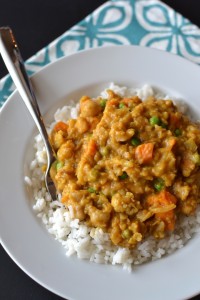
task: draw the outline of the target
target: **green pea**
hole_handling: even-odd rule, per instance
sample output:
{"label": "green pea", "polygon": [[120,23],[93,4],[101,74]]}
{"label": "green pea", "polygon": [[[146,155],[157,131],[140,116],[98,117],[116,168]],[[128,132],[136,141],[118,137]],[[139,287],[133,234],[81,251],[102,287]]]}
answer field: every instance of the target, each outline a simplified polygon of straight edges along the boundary
{"label": "green pea", "polygon": [[64,163],[63,162],[59,162],[59,160],[56,164],[56,171],[57,171],[63,167],[64,165]]}
{"label": "green pea", "polygon": [[122,236],[124,239],[128,239],[132,236],[132,232],[128,229],[127,229],[122,232]]}
{"label": "green pea", "polygon": [[88,192],[92,193],[96,193],[96,190],[94,188],[90,187],[86,190],[88,190]]}
{"label": "green pea", "polygon": [[162,178],[158,178],[154,180],[154,187],[157,191],[161,191],[165,186],[165,183],[163,179]]}
{"label": "green pea", "polygon": [[100,102],[100,106],[104,109],[106,105],[107,100],[105,99],[101,99]]}
{"label": "green pea", "polygon": [[128,176],[126,172],[123,172],[122,175],[119,176],[119,179],[123,180],[128,178]]}
{"label": "green pea", "polygon": [[121,109],[125,107],[125,104],[124,103],[120,103],[119,106],[120,110]]}
{"label": "green pea", "polygon": [[139,138],[135,137],[134,136],[131,140],[131,144],[134,146],[137,146],[141,144],[141,140]]}
{"label": "green pea", "polygon": [[149,121],[151,125],[160,125],[161,121],[160,120],[157,116],[152,116]]}
{"label": "green pea", "polygon": [[174,132],[175,136],[179,137],[177,136],[179,136],[183,133],[182,132],[178,127],[177,130],[176,128]]}

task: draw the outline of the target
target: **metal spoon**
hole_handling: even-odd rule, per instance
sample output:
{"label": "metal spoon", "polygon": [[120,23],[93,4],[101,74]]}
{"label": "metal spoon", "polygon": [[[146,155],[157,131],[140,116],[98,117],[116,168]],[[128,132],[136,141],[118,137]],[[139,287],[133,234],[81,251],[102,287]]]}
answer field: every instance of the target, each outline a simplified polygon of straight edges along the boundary
{"label": "metal spoon", "polygon": [[4,62],[16,86],[18,91],[27,107],[34,120],[37,127],[43,139],[45,146],[47,154],[47,167],[45,175],[45,181],[47,189],[51,196],[54,201],[57,197],[56,196],[56,189],[54,184],[50,176],[50,169],[52,164],[55,160],[55,154],[53,149],[50,143],[48,136],[37,102],[32,86],[25,69],[24,63],[14,36],[11,29],[8,27],[0,27],[0,52],[2,56]]}

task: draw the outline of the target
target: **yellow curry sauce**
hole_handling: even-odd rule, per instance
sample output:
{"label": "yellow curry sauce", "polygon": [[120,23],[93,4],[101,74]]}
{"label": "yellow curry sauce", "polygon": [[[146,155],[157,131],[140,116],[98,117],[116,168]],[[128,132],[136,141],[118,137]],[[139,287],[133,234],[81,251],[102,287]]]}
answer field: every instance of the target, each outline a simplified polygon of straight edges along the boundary
{"label": "yellow curry sauce", "polygon": [[70,120],[66,123],[58,122],[51,133],[51,142],[57,154],[57,161],[51,169],[51,175],[56,185],[57,189],[62,195],[62,202],[73,211],[73,217],[85,222],[88,226],[101,228],[108,233],[113,244],[131,248],[151,234],[156,238],[164,238],[166,233],[174,230],[177,218],[180,214],[189,215],[194,213],[199,201],[200,163],[200,129],[178,110],[171,100],[159,100],[152,97],[143,102],[136,96],[129,98],[123,98],[113,93],[110,89],[108,100],[100,98],[93,100],[86,96],[82,97],[80,101],[80,110],[78,118]]}

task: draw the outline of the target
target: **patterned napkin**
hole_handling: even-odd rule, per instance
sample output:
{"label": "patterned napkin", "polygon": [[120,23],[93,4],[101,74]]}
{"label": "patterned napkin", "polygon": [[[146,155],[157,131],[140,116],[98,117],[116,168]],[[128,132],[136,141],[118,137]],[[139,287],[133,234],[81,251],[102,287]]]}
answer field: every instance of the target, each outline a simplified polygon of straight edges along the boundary
{"label": "patterned napkin", "polygon": [[[63,34],[50,44],[28,60],[25,64],[30,75],[38,71],[46,65],[59,58],[76,52],[80,50],[102,46],[115,45],[138,45],[157,48],[180,55],[196,63],[200,63],[200,29],[168,6],[158,0],[112,0],[105,3],[79,23]],[[3,104],[14,89],[14,85],[11,80],[10,76],[5,76],[0,83],[0,106]]]}

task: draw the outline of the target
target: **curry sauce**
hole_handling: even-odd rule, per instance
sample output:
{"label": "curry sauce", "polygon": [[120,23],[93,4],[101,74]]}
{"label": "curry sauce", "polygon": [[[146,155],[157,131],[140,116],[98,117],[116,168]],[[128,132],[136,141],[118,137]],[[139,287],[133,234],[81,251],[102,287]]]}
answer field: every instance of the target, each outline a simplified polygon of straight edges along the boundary
{"label": "curry sauce", "polygon": [[78,117],[67,122],[59,122],[54,126],[50,138],[54,149],[57,155],[57,160],[51,169],[51,176],[54,181],[58,191],[62,196],[62,201],[66,207],[70,207],[74,217],[84,222],[89,226],[101,228],[108,233],[113,244],[130,248],[134,247],[147,236],[152,235],[156,238],[164,238],[167,233],[174,230],[179,215],[192,215],[195,211],[199,202],[200,162],[200,130],[198,125],[190,121],[188,117],[181,113],[171,100],[164,100],[151,97],[144,101],[135,96],[128,98],[123,98],[109,90],[107,99],[99,98],[95,99],[85,96],[80,99],[80,111]]}

